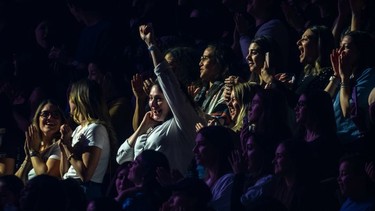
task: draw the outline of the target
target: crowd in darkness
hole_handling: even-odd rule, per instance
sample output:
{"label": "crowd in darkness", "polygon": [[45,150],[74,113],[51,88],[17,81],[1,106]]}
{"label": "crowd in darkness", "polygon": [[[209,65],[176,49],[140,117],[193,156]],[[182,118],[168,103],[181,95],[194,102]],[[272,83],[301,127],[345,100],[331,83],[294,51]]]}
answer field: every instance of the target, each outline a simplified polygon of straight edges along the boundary
{"label": "crowd in darkness", "polygon": [[375,2],[371,0],[120,0],[0,0],[0,196],[0,210],[160,210],[164,211],[191,210],[276,210],[300,211],[309,210],[375,210],[375,35]]}

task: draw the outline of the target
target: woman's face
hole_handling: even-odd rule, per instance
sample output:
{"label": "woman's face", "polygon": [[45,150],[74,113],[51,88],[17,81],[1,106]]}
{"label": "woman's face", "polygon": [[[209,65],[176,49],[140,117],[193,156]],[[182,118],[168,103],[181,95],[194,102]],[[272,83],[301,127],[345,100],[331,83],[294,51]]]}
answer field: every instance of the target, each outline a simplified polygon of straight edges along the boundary
{"label": "woman's face", "polygon": [[316,60],[318,57],[318,52],[319,52],[317,39],[314,37],[314,33],[309,29],[307,29],[302,36],[300,40],[297,41],[297,45],[300,52],[300,57],[299,55],[300,63],[301,63],[305,65],[308,64],[314,64]]}
{"label": "woman's face", "polygon": [[252,101],[248,114],[248,121],[251,123],[257,123],[261,116],[263,112],[263,107],[261,99],[257,93],[252,100]]}
{"label": "woman's face", "polygon": [[62,126],[62,118],[58,110],[57,106],[54,105],[50,103],[46,103],[48,104],[44,105],[40,112],[39,117],[39,126],[42,133],[46,136],[51,136],[58,132],[60,129],[61,124]]}
{"label": "woman's face", "polygon": [[170,108],[167,101],[166,101],[165,97],[158,86],[157,85],[153,85],[150,91],[149,98],[149,106],[151,110],[152,114],[152,119],[156,121],[161,122],[165,121],[170,112]]}
{"label": "woman's face", "polygon": [[259,149],[254,140],[253,136],[251,136],[247,139],[246,146],[247,166],[248,170],[250,171],[254,169],[255,168],[257,168],[256,163],[258,162],[259,164],[260,160],[260,156]]}
{"label": "woman's face", "polygon": [[230,101],[228,102],[228,106],[231,119],[231,120],[235,121],[238,116],[240,112],[241,107],[240,103],[236,97],[235,98],[234,90],[232,90],[230,98]]}
{"label": "woman's face", "polygon": [[51,46],[49,38],[48,33],[50,27],[47,21],[43,21],[39,23],[35,29],[34,34],[35,32],[35,38],[38,45],[45,49],[48,49],[53,46]]}
{"label": "woman's face", "polygon": [[131,183],[128,178],[130,165],[129,163],[129,167],[126,167],[121,170],[117,175],[115,182],[116,188],[117,193],[119,193],[128,188],[131,187]]}
{"label": "woman's face", "polygon": [[96,64],[92,63],[89,63],[88,68],[88,79],[94,81],[95,81],[99,84],[101,84],[103,80],[104,76]]}
{"label": "woman's face", "polygon": [[353,66],[357,63],[359,55],[359,53],[358,49],[354,44],[351,37],[349,36],[344,36],[340,44],[339,52],[340,56],[346,55],[344,56],[346,56],[347,65],[352,66]]}
{"label": "woman's face", "polygon": [[198,133],[195,140],[195,145],[193,149],[193,152],[195,156],[196,163],[206,167],[208,166],[212,166],[215,161],[217,157],[215,152],[212,146],[206,140],[204,136],[200,133]]}
{"label": "woman's face", "polygon": [[246,58],[247,59],[250,71],[252,73],[260,74],[263,67],[264,66],[265,56],[264,54],[260,53],[260,49],[259,45],[255,43],[251,43],[249,47],[249,53]]}
{"label": "woman's face", "polygon": [[128,177],[127,178],[137,186],[141,186],[142,185],[145,172],[145,170],[142,164],[142,154],[141,154],[136,157],[136,158],[131,164],[130,168],[129,169]]}
{"label": "woman's face", "polygon": [[279,144],[275,152],[275,157],[273,161],[274,167],[274,173],[277,175],[282,175],[289,171],[289,163],[287,157],[285,146],[283,144]]}
{"label": "woman's face", "polygon": [[341,192],[344,196],[349,196],[358,191],[355,190],[360,186],[361,179],[365,181],[365,178],[362,178],[356,175],[350,167],[350,165],[348,162],[344,161],[345,162],[340,163],[339,170],[339,175],[337,179],[338,184]]}
{"label": "woman's face", "polygon": [[209,82],[213,82],[217,78],[221,71],[220,70],[221,67],[220,66],[216,61],[213,56],[213,50],[211,47],[207,47],[209,48],[206,48],[203,54],[199,63],[200,69],[200,78],[204,81]]}
{"label": "woman's face", "polygon": [[306,124],[307,116],[306,99],[305,95],[301,95],[299,99],[295,108],[296,120],[297,123],[302,125]]}

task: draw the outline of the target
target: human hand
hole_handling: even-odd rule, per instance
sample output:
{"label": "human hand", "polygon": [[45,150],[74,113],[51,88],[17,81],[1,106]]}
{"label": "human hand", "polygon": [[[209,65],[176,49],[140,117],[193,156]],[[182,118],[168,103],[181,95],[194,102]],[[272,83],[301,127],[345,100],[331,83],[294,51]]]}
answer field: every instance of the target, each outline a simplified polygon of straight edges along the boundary
{"label": "human hand", "polygon": [[34,151],[39,151],[41,143],[40,137],[38,137],[38,133],[34,125],[30,125],[25,133],[26,139],[26,148],[29,152],[30,150]]}
{"label": "human hand", "polygon": [[152,78],[150,78],[143,81],[143,88],[144,94],[145,92],[147,96],[150,92],[151,90],[151,89],[155,82]]}
{"label": "human hand", "polygon": [[228,77],[224,80],[224,84],[229,86],[233,86],[239,83],[239,77],[237,76],[232,75]]}
{"label": "human hand", "polygon": [[60,127],[61,139],[60,137],[61,141],[62,144],[71,146],[72,142],[72,132],[73,132],[71,128],[66,124],[64,124]]}
{"label": "human hand", "polygon": [[69,60],[73,60],[69,58],[66,51],[62,48],[60,48],[53,46],[50,51],[48,55],[48,58],[52,60],[55,60],[62,63],[68,66]]}
{"label": "human hand", "polygon": [[340,75],[339,72],[339,54],[340,56],[338,49],[334,49],[330,55],[330,59],[332,68],[334,73],[334,76],[338,77]]}
{"label": "human hand", "polygon": [[338,59],[338,64],[339,74],[342,81],[349,79],[352,73],[350,72],[352,71],[351,66],[348,55],[344,50],[339,56]]}
{"label": "human hand", "polygon": [[139,28],[140,38],[149,46],[154,43],[155,38],[154,37],[154,33],[153,28],[151,23],[149,23],[145,25],[140,25]]}
{"label": "human hand", "polygon": [[146,98],[147,94],[145,93],[143,84],[144,82],[141,75],[137,74],[135,74],[132,79],[131,82],[132,89],[133,93],[136,98]]}
{"label": "human hand", "polygon": [[234,173],[237,174],[242,173],[246,171],[245,159],[240,151],[241,150],[234,150],[231,154],[228,159]]}
{"label": "human hand", "polygon": [[186,88],[188,89],[188,94],[193,98],[200,92],[201,88],[195,85],[190,85]]}
{"label": "human hand", "polygon": [[223,93],[224,95],[224,99],[227,104],[230,102],[231,98],[231,91],[232,93],[233,86],[225,85],[224,89],[224,93]]}
{"label": "human hand", "polygon": [[141,122],[139,127],[141,128],[141,132],[143,133],[147,132],[148,129],[153,127],[161,123],[157,121],[155,121],[152,117],[152,112],[150,111],[145,114],[143,119],[142,122]]}
{"label": "human hand", "polygon": [[205,126],[203,124],[198,122],[198,123],[195,124],[196,132],[198,132]]}

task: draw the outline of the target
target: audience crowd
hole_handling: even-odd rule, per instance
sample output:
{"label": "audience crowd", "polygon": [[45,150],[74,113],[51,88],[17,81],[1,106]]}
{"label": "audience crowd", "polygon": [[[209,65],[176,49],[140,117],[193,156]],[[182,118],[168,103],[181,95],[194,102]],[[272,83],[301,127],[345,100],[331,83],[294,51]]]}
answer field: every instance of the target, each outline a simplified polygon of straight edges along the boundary
{"label": "audience crowd", "polygon": [[189,211],[202,210],[251,210],[294,211],[325,210],[330,211],[375,210],[375,50],[375,2],[371,0],[287,0],[136,0],[128,1],[106,0],[62,0],[54,1],[0,0],[0,196],[0,210],[16,211],[71,210],[79,211],[124,210]]}

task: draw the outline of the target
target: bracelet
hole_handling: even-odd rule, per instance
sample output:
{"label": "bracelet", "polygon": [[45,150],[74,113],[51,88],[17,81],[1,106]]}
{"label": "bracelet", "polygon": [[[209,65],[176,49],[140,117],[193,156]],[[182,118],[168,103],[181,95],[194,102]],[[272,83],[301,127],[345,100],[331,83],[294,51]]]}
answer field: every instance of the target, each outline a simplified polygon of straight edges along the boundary
{"label": "bracelet", "polygon": [[155,45],[151,44],[148,48],[149,51],[153,51],[156,50],[157,47]]}
{"label": "bracelet", "polygon": [[340,84],[340,88],[348,88],[349,86],[350,85],[343,83],[345,82],[341,82]]}
{"label": "bracelet", "polygon": [[72,159],[74,155],[74,153],[71,153],[67,158],[67,159],[70,163],[71,158]]}
{"label": "bracelet", "polygon": [[34,150],[30,150],[29,153],[30,157],[38,156],[39,154],[39,152]]}

